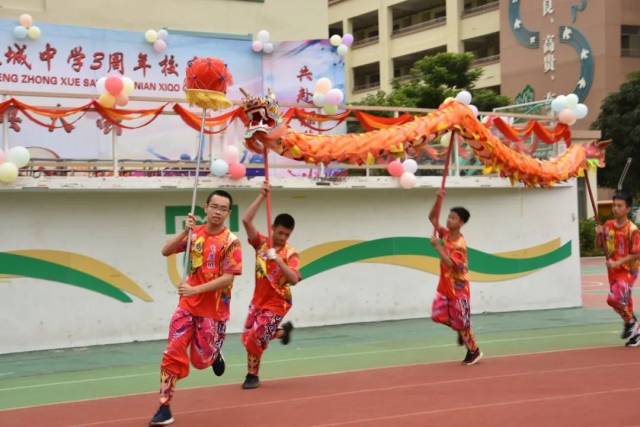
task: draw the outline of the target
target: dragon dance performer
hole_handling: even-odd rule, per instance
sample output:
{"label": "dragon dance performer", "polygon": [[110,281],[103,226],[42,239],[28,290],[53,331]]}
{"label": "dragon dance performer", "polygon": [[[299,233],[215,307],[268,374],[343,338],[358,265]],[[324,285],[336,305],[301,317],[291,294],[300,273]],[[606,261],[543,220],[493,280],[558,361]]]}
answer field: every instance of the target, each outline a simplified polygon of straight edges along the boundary
{"label": "dragon dance performer", "polygon": [[467,353],[462,363],[466,365],[472,365],[478,362],[483,355],[478,346],[471,328],[470,289],[467,276],[468,270],[468,258],[466,241],[460,231],[470,218],[469,211],[463,207],[455,207],[451,209],[447,219],[446,228],[439,224],[439,214],[445,194],[444,190],[440,190],[429,215],[429,219],[437,234],[431,241],[440,258],[440,277],[437,290],[432,306],[432,320],[448,326],[457,331],[459,344],[467,347]]}
{"label": "dragon dance performer", "polygon": [[186,229],[166,243],[162,249],[162,255],[167,256],[185,251],[189,234],[192,240],[191,251],[191,268],[189,276],[179,287],[180,300],[171,319],[167,346],[161,362],[161,375],[160,406],[150,422],[151,426],[172,424],[174,420],[171,413],[170,406],[177,380],[188,377],[190,362],[197,370],[211,367],[216,375],[223,375],[225,368],[225,362],[221,352],[226,334],[226,324],[230,316],[231,287],[235,276],[240,275],[242,271],[242,257],[240,240],[224,225],[232,209],[232,199],[230,194],[219,189],[210,194],[204,207],[207,218],[207,223],[196,227],[194,215],[189,216]]}
{"label": "dragon dance performer", "polygon": [[613,198],[613,210],[614,218],[596,227],[596,243],[598,247],[604,248],[607,256],[607,267],[610,290],[607,300],[608,305],[623,319],[624,323],[621,339],[628,339],[625,346],[632,347],[640,347],[640,325],[633,311],[632,289],[638,275],[638,260],[640,260],[640,229],[628,218],[631,208],[632,198],[623,192],[617,192]]}
{"label": "dragon dance performer", "polygon": [[290,286],[297,284],[301,279],[299,271],[299,257],[295,249],[289,245],[288,241],[295,226],[295,220],[291,215],[284,213],[277,215],[272,226],[272,239],[273,243],[271,247],[268,237],[258,232],[253,223],[256,212],[268,196],[271,188],[266,180],[260,193],[247,210],[243,218],[243,224],[247,233],[249,242],[256,252],[255,288],[246,321],[242,341],[247,351],[248,372],[241,388],[252,389],[259,387],[259,368],[262,355],[272,339],[280,339],[283,345],[289,344],[293,326],[290,321],[280,325],[292,305]]}

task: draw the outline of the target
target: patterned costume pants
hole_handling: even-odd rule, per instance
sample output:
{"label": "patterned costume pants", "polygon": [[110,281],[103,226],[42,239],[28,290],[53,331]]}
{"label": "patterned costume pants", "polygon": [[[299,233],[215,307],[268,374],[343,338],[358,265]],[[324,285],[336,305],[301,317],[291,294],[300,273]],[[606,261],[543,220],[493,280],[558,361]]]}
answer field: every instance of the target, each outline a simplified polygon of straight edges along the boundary
{"label": "patterned costume pants", "polygon": [[203,317],[193,316],[187,311],[178,307],[174,313],[170,323],[168,343],[161,362],[161,386],[160,395],[161,403],[168,404],[172,397],[176,382],[188,375],[190,362],[196,369],[204,369],[210,367],[223,346],[226,330],[226,322]]}
{"label": "patterned costume pants", "polygon": [[284,316],[278,315],[269,310],[259,308],[252,305],[249,308],[249,312],[245,322],[244,331],[242,335],[242,341],[247,351],[248,357],[248,371],[250,374],[257,375],[259,371],[260,360],[263,353],[267,348],[271,340],[275,338],[278,331],[278,327]]}
{"label": "patterned costume pants", "polygon": [[437,292],[432,305],[432,320],[450,327],[458,332],[468,350],[474,351],[478,348],[471,327],[470,301],[469,296],[466,292],[456,290],[456,297],[452,298]]}
{"label": "patterned costume pants", "polygon": [[618,279],[610,283],[610,291],[608,295],[607,302],[622,318],[627,323],[631,323],[634,317],[633,310],[632,288],[633,288],[635,276],[630,280]]}

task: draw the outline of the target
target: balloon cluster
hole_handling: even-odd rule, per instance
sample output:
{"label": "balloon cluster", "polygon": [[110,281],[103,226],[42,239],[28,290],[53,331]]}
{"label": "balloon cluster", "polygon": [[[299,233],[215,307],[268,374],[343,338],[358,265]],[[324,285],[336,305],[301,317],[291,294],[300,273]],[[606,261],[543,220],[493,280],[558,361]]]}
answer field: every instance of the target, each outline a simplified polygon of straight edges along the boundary
{"label": "balloon cluster", "polygon": [[246,168],[244,164],[240,163],[240,154],[238,148],[234,146],[226,146],[223,151],[223,159],[217,159],[211,162],[211,173],[215,176],[222,177],[228,174],[234,180],[238,180],[246,176]]}
{"label": "balloon cluster", "polygon": [[166,29],[162,29],[158,31],[150,29],[145,32],[145,39],[148,43],[152,44],[155,52],[159,53],[163,53],[167,48],[167,42],[169,35],[168,31]]}
{"label": "balloon cluster", "polygon": [[324,77],[317,80],[315,87],[313,98],[313,102],[316,107],[323,108],[324,114],[336,114],[338,107],[344,100],[344,95],[341,89],[331,87],[333,82],[328,78]]}
{"label": "balloon cluster", "polygon": [[24,39],[28,37],[33,40],[37,40],[41,35],[41,31],[39,27],[33,25],[33,18],[28,14],[22,14],[19,18],[19,25],[14,28],[14,37],[17,39]]}
{"label": "balloon cluster", "polygon": [[270,41],[270,33],[266,30],[262,30],[258,32],[257,37],[252,43],[252,50],[257,53],[262,52],[266,54],[271,54],[274,50],[274,45]]}
{"label": "balloon cluster", "polygon": [[579,119],[585,118],[588,114],[588,108],[585,104],[579,103],[579,99],[577,95],[572,93],[568,95],[560,95],[553,99],[551,103],[551,108],[557,116],[559,122],[571,126]]}
{"label": "balloon cluster", "polygon": [[24,147],[18,146],[10,149],[6,154],[0,149],[0,182],[6,184],[10,184],[16,181],[18,174],[18,170],[28,164],[30,160],[30,152]]}
{"label": "balloon cluster", "polygon": [[415,173],[418,168],[417,162],[413,159],[407,159],[402,162],[398,160],[394,160],[387,165],[387,171],[391,176],[399,178],[399,182],[402,188],[407,189],[412,189],[416,184],[417,180]]}
{"label": "balloon cluster", "polygon": [[462,90],[456,95],[455,100],[465,105],[472,110],[472,111],[476,117],[478,116],[479,112],[478,108],[475,105],[471,104],[472,98],[472,97],[471,93],[465,90]]}
{"label": "balloon cluster", "polygon": [[340,56],[344,56],[349,52],[349,48],[352,44],[354,40],[353,35],[348,33],[341,36],[336,34],[331,36],[329,40],[331,45],[335,47],[337,52]]}
{"label": "balloon cluster", "polygon": [[129,101],[129,97],[134,89],[134,82],[129,78],[116,75],[112,75],[100,78],[96,84],[96,87],[100,95],[98,101],[99,104],[107,108],[114,108],[115,105],[122,107],[127,105]]}

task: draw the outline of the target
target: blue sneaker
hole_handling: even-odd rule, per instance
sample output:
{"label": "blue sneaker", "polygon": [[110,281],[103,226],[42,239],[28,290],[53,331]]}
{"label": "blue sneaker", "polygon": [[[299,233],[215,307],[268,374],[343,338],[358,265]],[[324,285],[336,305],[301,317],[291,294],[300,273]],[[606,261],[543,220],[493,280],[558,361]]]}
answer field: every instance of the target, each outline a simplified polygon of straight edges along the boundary
{"label": "blue sneaker", "polygon": [[171,424],[175,421],[171,413],[169,405],[160,405],[160,406],[155,414],[149,422],[149,426],[162,426]]}

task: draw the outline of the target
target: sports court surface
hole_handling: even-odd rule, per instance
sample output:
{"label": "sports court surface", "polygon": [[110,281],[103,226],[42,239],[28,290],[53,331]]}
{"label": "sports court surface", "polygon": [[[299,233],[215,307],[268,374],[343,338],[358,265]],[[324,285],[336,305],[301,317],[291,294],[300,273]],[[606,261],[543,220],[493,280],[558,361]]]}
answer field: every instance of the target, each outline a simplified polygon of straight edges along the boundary
{"label": "sports court surface", "polygon": [[[584,308],[481,315],[474,316],[474,327],[485,359],[473,367],[459,365],[466,351],[456,345],[454,333],[426,319],[347,325],[296,330],[291,345],[285,347],[274,342],[263,358],[261,373],[262,387],[253,391],[239,388],[245,373],[245,352],[237,335],[228,335],[224,349],[228,370],[222,378],[215,377],[210,370],[194,371],[179,384],[171,407],[177,426],[383,426],[472,425],[477,427],[499,425],[538,426],[640,426],[640,349],[626,349],[619,337],[622,328],[618,316],[606,306],[607,281],[602,260],[582,260]],[[158,372],[164,341],[0,355],[0,426],[145,426],[157,408]]]}

